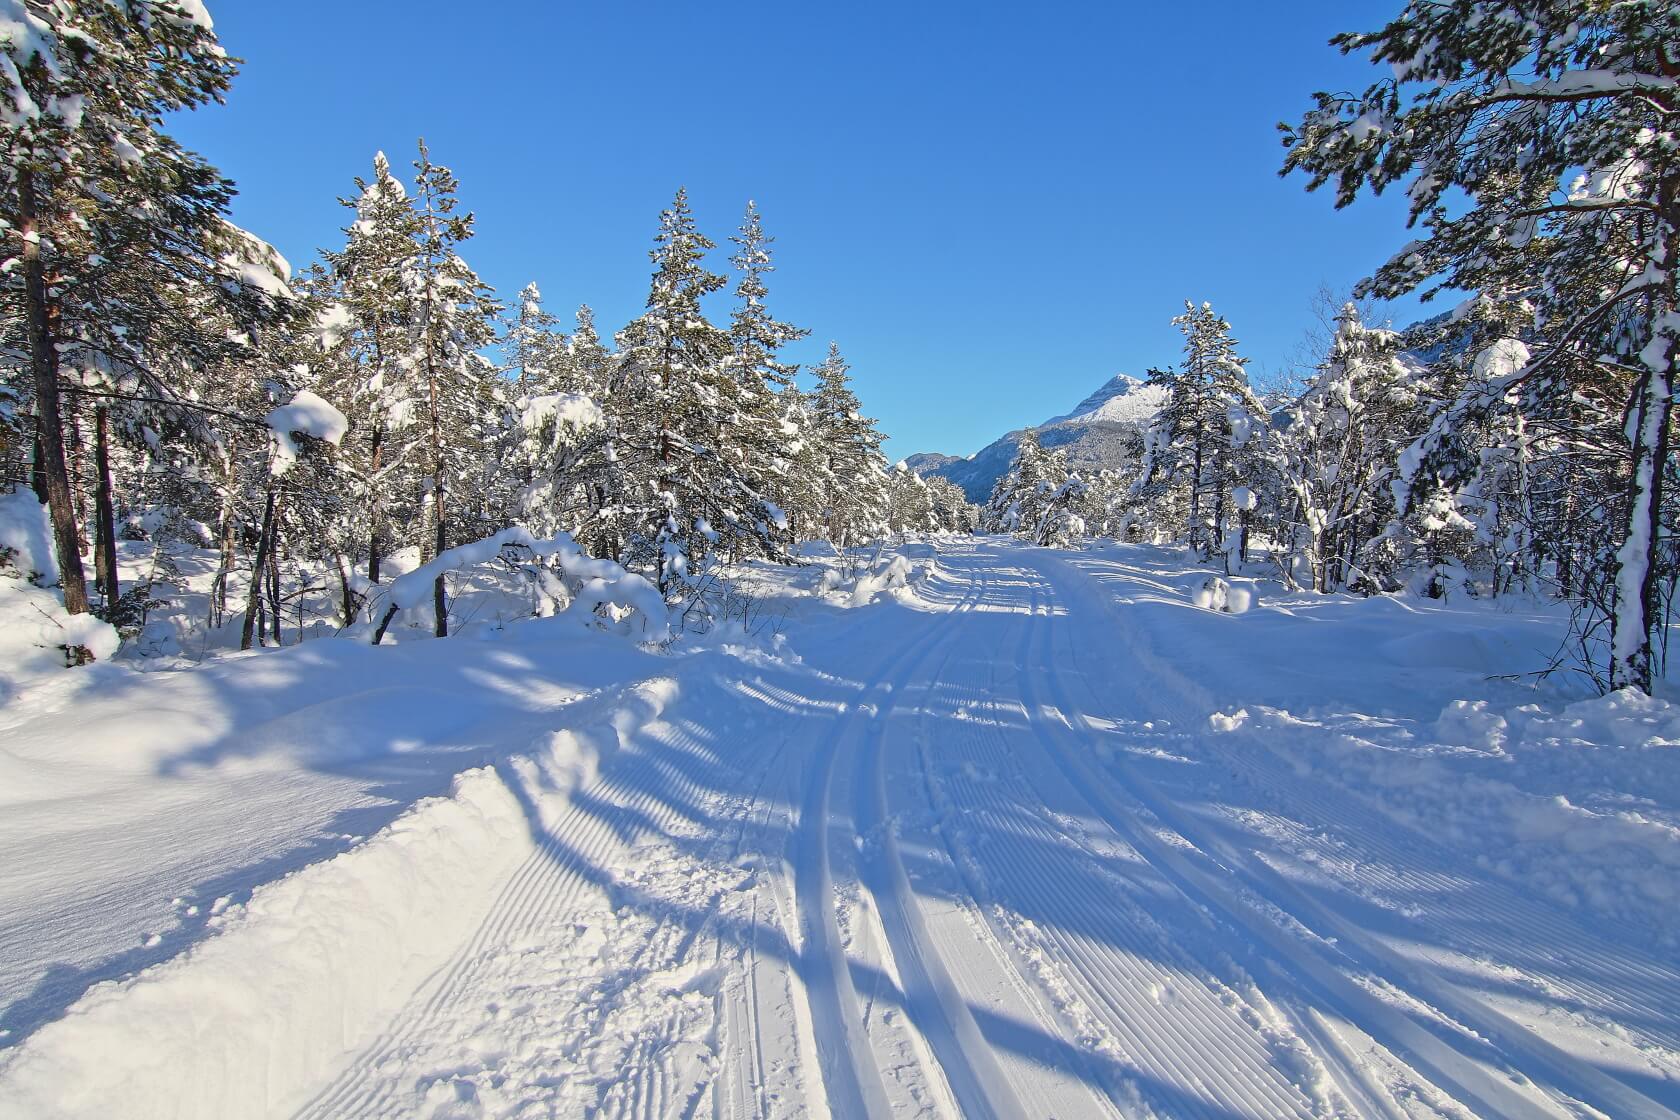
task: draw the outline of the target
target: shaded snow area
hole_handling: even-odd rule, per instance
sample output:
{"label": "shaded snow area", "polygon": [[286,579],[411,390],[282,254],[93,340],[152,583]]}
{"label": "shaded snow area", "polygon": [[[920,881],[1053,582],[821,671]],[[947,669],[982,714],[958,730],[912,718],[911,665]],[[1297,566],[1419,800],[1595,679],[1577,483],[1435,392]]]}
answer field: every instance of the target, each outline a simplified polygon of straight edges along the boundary
{"label": "shaded snow area", "polygon": [[1192,566],[1175,552],[1114,544],[1064,552],[956,537],[788,570],[756,567],[739,625],[653,647],[554,616],[384,647],[330,637],[139,673],[123,659],[19,680],[0,715],[0,1117],[1202,1117],[1673,1117],[1680,1106],[1680,706],[1630,695],[1589,698],[1570,679],[1529,677],[1558,645],[1565,619],[1525,602],[1319,596]]}

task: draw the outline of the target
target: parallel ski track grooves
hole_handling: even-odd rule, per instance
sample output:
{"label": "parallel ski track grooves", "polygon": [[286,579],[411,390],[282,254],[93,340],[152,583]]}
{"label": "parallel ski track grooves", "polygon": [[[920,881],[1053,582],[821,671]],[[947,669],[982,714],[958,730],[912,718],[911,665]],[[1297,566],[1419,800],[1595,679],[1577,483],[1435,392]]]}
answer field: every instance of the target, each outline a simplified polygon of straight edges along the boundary
{"label": "parallel ski track grooves", "polygon": [[[1531,1115],[1537,1102],[1519,1092],[1519,1084],[1543,1077],[1566,1108],[1584,1103],[1611,1116],[1675,1117],[1676,1113],[1533,1034],[1501,1013],[1434,980],[1371,940],[1363,931],[1310,900],[1261,861],[1249,861],[1222,842],[1202,836],[1162,796],[1134,776],[1125,789],[1130,797],[1203,853],[1217,858],[1217,872],[1202,868],[1144,828],[1132,826],[1137,814],[1116,799],[1113,780],[1106,781],[1074,750],[1060,742],[1084,716],[1071,705],[1055,674],[1045,674],[1059,720],[1034,721],[1047,752],[1072,781],[1094,792],[1092,807],[1118,831],[1129,831],[1135,844],[1194,897],[1199,897],[1279,952],[1283,961],[1293,961],[1300,976],[1386,1048],[1489,1115]],[[1401,980],[1395,987],[1419,994],[1488,1040],[1495,1053],[1523,1053],[1529,1060],[1511,1083],[1489,1075],[1485,1058],[1469,1058],[1434,1033],[1353,983],[1319,945],[1284,932],[1236,896],[1241,886],[1266,899],[1282,894],[1295,920],[1336,938],[1335,952],[1369,974]],[[1072,665],[1078,665],[1076,645],[1068,642]],[[1083,671],[1075,673],[1097,700]],[[1040,575],[1053,595],[1055,582]],[[1035,701],[1042,715],[1051,713]]]}
{"label": "parallel ski track grooves", "polygon": [[[855,819],[859,834],[866,838],[861,862],[865,887],[871,892],[903,987],[906,1009],[940,1063],[963,1118],[1005,1118],[1027,1116],[954,984],[925,925],[901,857],[887,803],[884,759],[892,711],[900,702],[902,689],[897,687],[876,720],[872,741],[862,744],[857,760]],[[938,625],[942,640],[926,647],[904,671],[907,677],[931,658],[934,649],[956,641],[955,620]],[[938,678],[937,671],[925,681],[929,697]]]}
{"label": "parallel ski track grooves", "polygon": [[[1031,846],[1079,845],[1056,821],[1023,821],[1018,787],[1005,797],[1002,783],[953,782],[959,809],[999,821],[993,840],[1018,835],[1020,844],[989,843],[983,854],[988,874],[1001,880],[1009,896],[1023,900],[1041,935],[1057,952],[1053,966],[1073,980],[1085,1005],[1098,1017],[1130,1069],[1129,1074],[1176,1089],[1170,1100],[1146,1083],[1130,1089],[1155,1100],[1165,1115],[1226,1120],[1233,1115],[1311,1117],[1314,1104],[1274,1066],[1270,1051],[1254,1030],[1214,996],[1191,967],[1178,974],[1159,960],[1164,946],[1145,937],[1128,905],[1107,898],[1100,904],[1108,911],[1107,936],[1093,939],[1046,916],[1066,909],[1070,899],[1091,906],[1090,884],[1075,881],[1062,860],[1035,858]],[[1027,627],[1018,661],[1023,683],[1033,666],[1040,634],[1047,631],[1037,590],[1031,589],[1032,623]],[[995,729],[990,753],[993,763],[1006,768],[1012,752]],[[1154,1005],[1152,991],[1175,990],[1182,996],[1168,1012]],[[1079,847],[1082,858],[1102,859]],[[1196,1007],[1193,1023],[1186,1013]]]}
{"label": "parallel ski track grooves", "polygon": [[[596,808],[571,807],[550,831],[546,829],[536,848],[506,881],[476,933],[422,990],[431,992],[418,1010],[402,1013],[323,1090],[297,1114],[299,1120],[332,1120],[337,1117],[378,1115],[391,1109],[393,1085],[380,1069],[393,1055],[447,1023],[471,991],[470,981],[478,968],[496,963],[488,950],[515,935],[559,927],[561,918],[594,883],[587,871],[607,865],[604,855],[623,843],[619,835],[669,830],[680,815],[676,798],[667,795],[674,784],[686,795],[704,792],[674,767],[650,751],[627,758],[621,770],[607,772],[584,791],[595,803],[610,804],[618,811],[604,815]],[[516,784],[518,777],[503,770],[503,781]],[[660,930],[669,920],[669,914],[661,915]]]}
{"label": "parallel ski track grooves", "polygon": [[[840,937],[836,915],[830,852],[830,795],[837,756],[849,736],[858,733],[861,708],[874,696],[871,719],[879,723],[884,719],[883,704],[890,703],[911,668],[948,635],[948,618],[930,626],[927,633],[893,655],[873,676],[862,694],[854,699],[824,743],[802,798],[794,847],[795,897],[802,932],[800,970],[811,1012],[824,1086],[833,1115],[843,1118],[889,1116],[891,1110],[874,1054],[854,1015],[859,1002]],[[979,581],[970,580],[968,591],[951,613],[963,613],[982,601],[989,581],[983,575]]]}
{"label": "parallel ski track grooves", "polygon": [[[951,779],[939,774],[931,728],[934,714],[923,708],[924,725],[916,760],[923,795],[937,817],[936,830],[953,878],[961,887],[993,949],[993,956],[1007,971],[1005,977],[1023,1001],[1037,1026],[1049,1037],[1076,1039],[1081,1031],[1056,1005],[1024,959],[1014,933],[1003,924],[989,882],[975,872],[978,862],[953,833],[950,817],[958,807],[950,792]],[[1111,1079],[1088,1049],[1070,1045],[1068,1053],[1046,1061],[1069,1075],[1078,1087],[1078,1102],[1034,1097],[1033,1104],[1041,1113],[1062,1116],[1086,1115],[1086,1109],[1117,1118],[1123,1116],[1107,1087]],[[940,754],[975,753],[1001,763],[1005,752],[981,742],[982,728],[966,723],[960,724],[962,735],[954,735],[958,722],[950,719],[941,724]],[[988,659],[989,675],[984,687],[945,680],[945,671],[953,656],[948,653],[931,683],[943,683],[970,698],[968,706],[981,711],[997,691],[997,669],[1006,663],[1000,658]],[[1011,611],[1011,621],[1022,636],[1017,663],[1026,656],[1030,616]],[[993,738],[997,738],[995,729],[987,727]]]}

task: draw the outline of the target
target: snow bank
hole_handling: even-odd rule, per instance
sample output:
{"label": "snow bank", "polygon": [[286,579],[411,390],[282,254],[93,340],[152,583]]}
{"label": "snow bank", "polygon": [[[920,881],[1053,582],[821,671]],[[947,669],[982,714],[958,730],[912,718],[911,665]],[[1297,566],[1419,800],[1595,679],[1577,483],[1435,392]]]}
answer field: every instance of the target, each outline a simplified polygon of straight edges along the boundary
{"label": "snow bank", "polygon": [[538,540],[523,527],[514,526],[484,539],[444,551],[432,560],[392,581],[386,599],[399,610],[412,609],[430,600],[436,579],[446,573],[489,562],[510,546],[527,549],[538,557],[555,559],[568,583],[567,589],[572,597],[564,612],[591,626],[599,625],[606,616],[620,632],[635,635],[643,642],[659,644],[671,638],[668,610],[663,597],[652,583],[612,561],[587,557],[568,534],[562,533],[550,540]]}
{"label": "snow bank", "polygon": [[460,774],[450,797],[424,801],[358,848],[258,889],[248,903],[214,919],[221,932],[183,955],[126,980],[93,987],[62,1019],[44,1027],[0,1061],[0,1119],[47,1120],[52,1117],[215,1118],[291,1112],[339,1057],[364,1044],[475,929],[503,878],[533,849],[532,829],[518,798],[491,768]]}

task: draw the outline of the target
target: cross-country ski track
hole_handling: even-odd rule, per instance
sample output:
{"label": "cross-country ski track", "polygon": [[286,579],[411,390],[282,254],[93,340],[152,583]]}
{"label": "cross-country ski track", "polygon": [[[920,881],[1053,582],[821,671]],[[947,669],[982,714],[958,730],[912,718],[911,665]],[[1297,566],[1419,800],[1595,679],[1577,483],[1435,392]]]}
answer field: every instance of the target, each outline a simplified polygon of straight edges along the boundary
{"label": "cross-country ski track", "polygon": [[[987,539],[942,540],[914,597],[824,614],[789,639],[798,656],[702,654],[670,659],[669,671],[479,731],[485,764],[367,841],[256,892],[248,909],[142,973],[96,985],[0,1043],[0,1116],[603,1117],[1454,1117],[1680,1117],[1680,969],[1672,908],[1610,922],[1540,891],[1463,839],[1380,804],[1335,766],[1303,764],[1303,743],[1333,743],[1332,719],[1219,717],[1257,699],[1217,674],[1239,654],[1261,676],[1270,654],[1238,618],[1185,607],[1172,580],[1126,552],[1060,552]],[[417,908],[435,891],[443,909],[342,926],[263,940],[270,925],[337,890],[345,907],[381,905],[353,888],[360,860],[405,865],[402,846],[427,869],[398,900]],[[294,950],[321,990],[275,999]],[[247,988],[194,996],[198,975],[236,975]],[[468,843],[440,813],[470,810],[484,838]],[[1202,672],[1186,649],[1199,640],[1222,644]],[[453,879],[428,845],[460,845]],[[148,1037],[148,1023],[191,1020]]]}

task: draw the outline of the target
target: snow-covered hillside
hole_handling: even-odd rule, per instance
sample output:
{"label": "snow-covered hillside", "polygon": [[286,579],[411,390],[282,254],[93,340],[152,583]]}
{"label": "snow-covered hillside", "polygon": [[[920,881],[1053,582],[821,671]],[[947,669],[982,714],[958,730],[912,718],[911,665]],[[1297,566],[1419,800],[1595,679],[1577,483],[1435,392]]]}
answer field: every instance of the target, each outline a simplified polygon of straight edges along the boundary
{"label": "snow-covered hillside", "polygon": [[764,603],[786,615],[779,638],[689,637],[659,655],[554,618],[385,648],[329,638],[144,675],[107,663],[26,683],[0,714],[0,1117],[955,1116],[973,1117],[1674,1117],[1680,1099],[1680,707],[1627,693],[1587,699],[1562,682],[1521,678],[1555,646],[1565,620],[1524,602],[1311,595],[1240,577],[1217,597],[1178,552],[1110,544],[1064,553],[989,538],[909,545],[857,581],[830,565],[764,572]]}
{"label": "snow-covered hillside", "polygon": [[[1049,418],[1037,427],[1041,443],[1046,449],[1062,448],[1072,469],[1085,471],[1116,467],[1136,453],[1133,438],[1161,408],[1164,391],[1125,374],[1117,374],[1067,413]],[[904,461],[920,474],[944,476],[962,488],[970,501],[984,504],[998,478],[1007,472],[1015,456],[1021,429],[1005,434],[967,458],[931,453],[913,454]]]}

